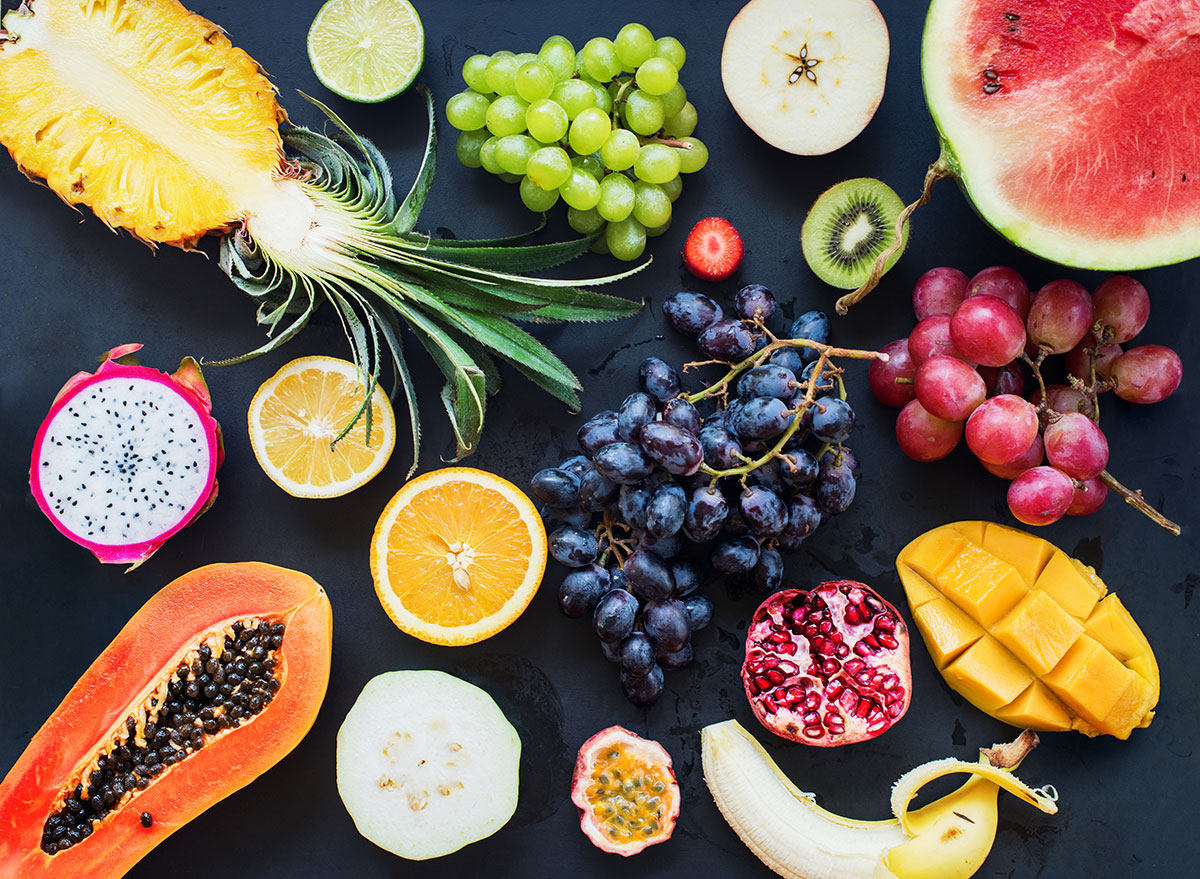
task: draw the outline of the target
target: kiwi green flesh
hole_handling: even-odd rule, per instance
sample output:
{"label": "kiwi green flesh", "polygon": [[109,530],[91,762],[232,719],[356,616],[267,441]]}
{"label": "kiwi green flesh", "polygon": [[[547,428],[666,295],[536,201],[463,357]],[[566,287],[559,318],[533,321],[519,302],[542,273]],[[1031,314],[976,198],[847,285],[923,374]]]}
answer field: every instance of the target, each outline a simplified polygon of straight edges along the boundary
{"label": "kiwi green flesh", "polygon": [[[803,225],[801,239],[804,256],[813,272],[826,283],[842,289],[855,289],[866,281],[877,257],[895,241],[894,224],[904,205],[898,195],[887,185],[873,178],[859,178],[839,183],[825,192],[816,200]],[[890,269],[902,252],[903,247],[888,259],[885,268]],[[903,229],[904,243],[907,243],[908,223]]]}

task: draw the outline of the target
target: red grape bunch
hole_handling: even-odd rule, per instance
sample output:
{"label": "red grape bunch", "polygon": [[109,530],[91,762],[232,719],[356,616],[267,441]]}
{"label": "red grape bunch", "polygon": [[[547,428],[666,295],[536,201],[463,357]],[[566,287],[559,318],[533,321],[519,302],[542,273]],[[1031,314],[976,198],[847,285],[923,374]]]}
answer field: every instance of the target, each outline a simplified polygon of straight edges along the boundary
{"label": "red grape bunch", "polygon": [[[1183,365],[1175,350],[1156,344],[1124,347],[1140,333],[1149,318],[1150,299],[1143,285],[1131,276],[1116,275],[1106,278],[1092,294],[1074,280],[1054,280],[1032,294],[1024,278],[1013,269],[994,265],[969,278],[956,268],[938,267],[924,274],[913,288],[913,306],[919,322],[906,339],[899,339],[882,348],[891,359],[870,364],[869,382],[878,400],[901,409],[896,426],[897,443],[906,455],[924,463],[946,457],[962,440],[990,473],[1011,481],[1006,499],[1013,515],[1024,524],[1045,526],[1067,515],[1087,515],[1101,508],[1111,488],[1164,527],[1177,533],[1179,528],[1150,507],[1139,494],[1123,487],[1107,470],[1110,447],[1099,425],[1099,397],[1108,391],[1131,403],[1156,403],[1169,397],[1181,383]],[[1063,355],[1066,382],[1047,385],[1042,374],[1053,355]],[[1025,397],[1027,374],[1032,380],[1032,393]]]}

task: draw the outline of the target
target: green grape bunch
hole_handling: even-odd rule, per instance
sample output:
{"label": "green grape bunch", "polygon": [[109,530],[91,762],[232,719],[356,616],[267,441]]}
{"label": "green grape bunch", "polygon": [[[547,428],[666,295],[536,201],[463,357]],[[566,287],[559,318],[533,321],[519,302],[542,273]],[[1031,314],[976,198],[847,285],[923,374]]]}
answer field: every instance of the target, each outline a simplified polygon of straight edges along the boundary
{"label": "green grape bunch", "polygon": [[671,223],[672,205],[684,188],[680,175],[699,171],[709,160],[704,142],[692,136],[699,117],[679,79],[687,51],[674,36],[656,38],[643,24],[629,23],[612,40],[596,36],[577,51],[567,37],[550,36],[536,54],[504,52],[471,55],[464,64],[461,75],[468,88],[449,99],[445,109],[448,122],[460,131],[455,152],[465,167],[481,168],[519,186],[520,200],[533,212],[546,212],[561,199],[568,207],[568,222],[578,233],[598,235],[592,249],[631,262],[642,255],[648,238],[663,234]]}

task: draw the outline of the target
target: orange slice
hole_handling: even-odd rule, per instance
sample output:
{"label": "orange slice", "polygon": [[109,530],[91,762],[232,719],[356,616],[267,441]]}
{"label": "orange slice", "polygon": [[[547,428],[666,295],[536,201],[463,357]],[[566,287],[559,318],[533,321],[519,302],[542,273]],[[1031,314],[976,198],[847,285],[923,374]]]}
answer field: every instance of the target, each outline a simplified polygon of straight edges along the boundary
{"label": "orange slice", "polygon": [[495,475],[472,468],[453,467],[434,471],[408,482],[390,501],[379,518],[372,541],[371,568],[377,594],[386,612],[400,629],[428,643],[456,646],[477,643],[509,626],[527,607],[540,584],[546,565],[547,539],[541,519],[532,501],[515,485]]}
{"label": "orange slice", "polygon": [[256,458],[268,477],[292,496],[311,498],[339,497],[365,484],[382,470],[394,448],[396,436],[395,419],[389,399],[378,386],[372,394],[370,444],[367,443],[366,418],[360,418],[348,434],[331,445],[362,404],[365,390],[356,367],[347,361],[325,356],[312,356],[290,361],[260,387],[250,404],[248,415],[250,440]]}

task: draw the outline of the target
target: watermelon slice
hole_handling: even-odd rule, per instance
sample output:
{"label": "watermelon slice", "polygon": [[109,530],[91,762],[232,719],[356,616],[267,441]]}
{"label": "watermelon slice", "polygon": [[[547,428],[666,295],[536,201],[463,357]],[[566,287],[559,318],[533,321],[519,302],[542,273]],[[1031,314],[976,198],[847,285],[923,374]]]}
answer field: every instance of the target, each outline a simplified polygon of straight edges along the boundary
{"label": "watermelon slice", "polygon": [[943,157],[984,219],[1005,237],[1034,254],[1059,263],[1087,269],[1128,270],[1174,263],[1200,255],[1200,6],[1199,0],[932,0],[922,46],[922,73],[928,106],[943,139]]}

